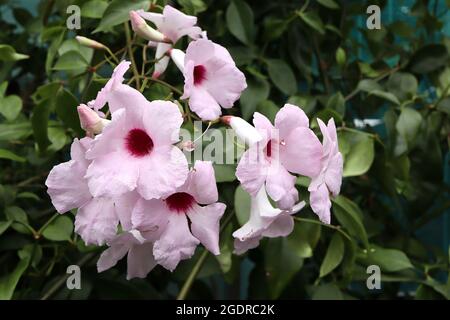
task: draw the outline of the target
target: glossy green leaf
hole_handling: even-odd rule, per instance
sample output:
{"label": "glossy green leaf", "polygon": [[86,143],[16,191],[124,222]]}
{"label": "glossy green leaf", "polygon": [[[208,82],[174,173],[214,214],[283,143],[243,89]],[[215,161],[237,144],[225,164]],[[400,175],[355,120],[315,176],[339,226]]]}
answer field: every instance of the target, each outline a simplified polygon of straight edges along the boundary
{"label": "glossy green leaf", "polygon": [[357,176],[366,173],[370,168],[374,160],[375,154],[374,145],[374,141],[372,137],[362,132],[360,133],[353,131],[345,131],[339,133],[338,138],[340,147],[345,145],[346,148],[342,147],[341,153],[343,154],[344,162],[344,168],[343,173],[344,177]]}
{"label": "glossy green leaf", "polygon": [[234,198],[234,204],[236,215],[238,221],[241,226],[245,224],[249,219],[250,215],[251,203],[251,199],[250,195],[239,186],[239,187],[236,188]]}
{"label": "glossy green leaf", "polygon": [[17,61],[30,58],[28,57],[30,56],[23,54],[17,53],[14,48],[9,45],[4,44],[0,44],[0,61]]}
{"label": "glossy green leaf", "polygon": [[318,32],[319,34],[324,35],[325,31],[323,23],[317,13],[313,11],[309,12],[299,12],[298,14],[301,19],[310,27],[314,30]]}
{"label": "glossy green leaf", "polygon": [[341,263],[344,256],[344,242],[340,234],[336,232],[333,236],[328,247],[326,254],[320,268],[320,277],[324,277],[332,271]]}
{"label": "glossy green leaf", "polygon": [[83,136],[84,132],[80,125],[80,122],[77,110],[78,101],[67,89],[61,88],[58,92],[56,96],[55,105],[55,109],[58,116],[63,122],[67,127],[72,129],[76,132],[78,136]]}
{"label": "glossy green leaf", "polygon": [[360,239],[367,248],[369,244],[367,233],[362,221],[362,213],[360,209],[356,203],[345,197],[339,194],[333,201],[333,211],[335,216],[339,222],[343,227],[347,229],[350,234]]}
{"label": "glossy green leaf", "polygon": [[245,2],[241,0],[232,0],[229,5],[226,12],[226,18],[227,26],[230,32],[238,39],[245,44],[249,44],[253,41],[254,35],[254,23],[253,12],[250,6]]}
{"label": "glossy green leaf", "polygon": [[267,99],[270,89],[270,85],[266,80],[257,78],[247,78],[247,87],[242,94],[240,99],[241,107],[242,117],[247,120],[251,118],[257,107],[259,103]]}
{"label": "glossy green leaf", "polygon": [[268,66],[268,71],[270,78],[275,86],[286,95],[294,95],[297,91],[297,82],[294,74],[292,70],[288,64],[284,60],[276,59],[269,59],[266,61]]}
{"label": "glossy green leaf", "polygon": [[129,11],[143,9],[147,11],[150,5],[148,1],[146,0],[125,1],[119,0],[113,0],[108,6],[104,12],[101,20],[98,26],[93,32],[94,33],[105,31],[115,26],[125,22],[129,20]]}
{"label": "glossy green leaf", "polygon": [[338,3],[333,0],[317,0],[317,2],[321,4],[321,5],[330,9],[339,9],[339,7]]}
{"label": "glossy green leaf", "polygon": [[105,1],[99,0],[91,0],[86,2],[85,2],[81,8],[81,15],[82,17],[98,19],[102,18],[103,15],[105,11],[109,4]]}
{"label": "glossy green leaf", "polygon": [[71,219],[67,216],[61,215],[52,221],[44,230],[42,234],[46,239],[54,241],[63,241],[70,240],[73,230],[73,223]]}
{"label": "glossy green leaf", "polygon": [[0,149],[0,159],[6,159],[18,162],[25,162],[26,160],[26,159],[22,157],[17,155],[11,151],[4,149]]}
{"label": "glossy green leaf", "polygon": [[13,297],[14,291],[19,281],[23,274],[27,269],[30,262],[30,256],[26,256],[25,258],[21,259],[15,268],[11,273],[5,275],[0,278],[0,300],[9,300]]}
{"label": "glossy green leaf", "polygon": [[61,70],[70,71],[75,70],[86,69],[88,65],[88,63],[82,55],[77,51],[73,50],[65,53],[58,59],[54,67],[52,68],[55,70]]}

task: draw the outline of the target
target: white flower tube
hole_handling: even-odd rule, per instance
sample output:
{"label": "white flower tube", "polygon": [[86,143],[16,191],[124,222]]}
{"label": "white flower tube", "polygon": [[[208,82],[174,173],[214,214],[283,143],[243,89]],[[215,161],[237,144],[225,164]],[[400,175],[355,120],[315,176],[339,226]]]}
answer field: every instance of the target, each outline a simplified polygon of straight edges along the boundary
{"label": "white flower tube", "polygon": [[249,146],[253,145],[263,139],[254,126],[253,126],[243,119],[239,117],[233,116],[221,116],[221,121],[231,126],[234,130],[238,138],[246,142]]}

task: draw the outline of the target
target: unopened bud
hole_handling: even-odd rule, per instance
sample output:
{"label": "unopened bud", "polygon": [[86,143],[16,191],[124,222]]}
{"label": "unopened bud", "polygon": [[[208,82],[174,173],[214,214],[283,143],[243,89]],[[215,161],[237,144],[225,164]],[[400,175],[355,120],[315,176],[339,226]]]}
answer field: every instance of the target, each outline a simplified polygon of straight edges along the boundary
{"label": "unopened bud", "polygon": [[76,36],[75,38],[79,43],[79,44],[83,46],[88,47],[99,50],[105,50],[106,48],[106,46],[99,42],[82,36]]}
{"label": "unopened bud", "polygon": [[170,49],[168,52],[170,56],[178,68],[181,72],[184,72],[184,67],[185,53],[182,51],[178,49]]}
{"label": "unopened bud", "polygon": [[254,126],[253,126],[243,119],[239,117],[233,116],[222,116],[220,119],[222,122],[230,126],[235,130],[236,136],[244,141],[249,145],[252,145],[260,141],[262,138]]}
{"label": "unopened bud", "polygon": [[133,31],[139,36],[147,40],[158,42],[169,42],[171,41],[167,38],[160,32],[156,30],[149,26],[141,16],[135,11],[130,11],[129,13]]}
{"label": "unopened bud", "polygon": [[77,109],[80,121],[80,124],[83,130],[85,130],[88,136],[92,136],[96,134],[100,134],[105,126],[109,124],[110,120],[104,119],[99,116],[95,111],[84,104],[82,104],[77,107]]}

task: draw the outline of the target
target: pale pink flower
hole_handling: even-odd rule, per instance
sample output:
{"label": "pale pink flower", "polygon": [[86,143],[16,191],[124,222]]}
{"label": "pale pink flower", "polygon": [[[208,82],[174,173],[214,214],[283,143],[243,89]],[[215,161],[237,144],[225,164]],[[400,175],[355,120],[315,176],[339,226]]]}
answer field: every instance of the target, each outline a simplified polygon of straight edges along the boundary
{"label": "pale pink flower", "polygon": [[92,108],[96,111],[98,111],[104,107],[107,102],[109,109],[112,113],[121,108],[133,108],[136,106],[141,106],[143,107],[148,106],[149,102],[139,91],[123,83],[124,79],[124,75],[129,68],[131,62],[127,61],[122,61],[114,70],[112,76],[105,85],[98,93],[96,99],[88,102],[88,106]]}
{"label": "pale pink flower", "polygon": [[154,23],[158,31],[162,33],[166,37],[174,44],[182,37],[186,35],[193,39],[198,39],[201,35],[201,29],[196,25],[197,21],[197,17],[187,15],[167,4],[163,9],[163,13],[146,12],[142,10],[138,10],[137,13],[143,18]]}
{"label": "pale pink flower", "polygon": [[335,124],[333,117],[328,121],[328,125],[325,125],[322,120],[317,119],[321,131],[323,136],[323,153],[322,166],[320,172],[312,178],[310,185],[308,189],[310,192],[310,205],[312,209],[319,217],[322,222],[329,224],[331,219],[330,210],[331,206],[330,193],[335,197],[339,194],[342,181],[343,165],[343,160],[342,155],[339,151]]}
{"label": "pale pink flower", "polygon": [[113,200],[105,197],[93,198],[89,190],[86,179],[84,177],[90,161],[85,158],[86,151],[92,143],[92,139],[87,137],[80,140],[76,139],[73,142],[71,148],[71,160],[56,166],[51,170],[46,181],[46,185],[53,204],[59,213],[64,213],[75,208],[79,208],[75,218],[75,231],[80,234],[83,240],[88,244],[102,244],[115,236],[119,219],[116,213]]}
{"label": "pale pink flower", "polygon": [[204,120],[213,120],[218,118],[221,114],[221,108],[231,108],[236,100],[238,100],[242,92],[247,86],[244,74],[237,68],[230,54],[225,48],[207,39],[200,39],[190,43],[184,56],[180,50],[174,49],[170,51],[171,57],[183,73],[185,77],[183,99],[189,98],[189,106],[198,116]]}
{"label": "pale pink flower", "polygon": [[299,211],[305,206],[305,202],[303,201],[295,205],[289,210],[283,210],[273,207],[269,200],[264,186],[262,186],[256,194],[257,195],[251,197],[251,206],[250,217],[247,223],[233,233],[234,240],[234,253],[239,254],[244,254],[247,250],[252,249],[258,246],[260,241],[264,237],[272,238],[277,237],[284,237],[288,235],[293,231],[294,225],[293,217],[291,216]]}
{"label": "pale pink flower", "polygon": [[216,255],[220,254],[219,245],[219,222],[224,212],[226,206],[218,202],[218,193],[213,168],[211,162],[196,161],[194,168],[191,170],[185,183],[179,187],[171,194],[161,199],[155,199],[149,200],[139,199],[132,213],[133,228],[139,230],[152,231],[160,234],[154,242],[153,255],[156,262],[172,272],[181,260],[190,258],[194,253],[197,245],[201,243],[211,252]]}
{"label": "pale pink flower", "polygon": [[264,184],[268,194],[282,209],[290,209],[298,199],[298,193],[295,187],[295,177],[289,172],[310,177],[317,175],[321,170],[322,148],[320,142],[313,132],[309,127],[309,120],[305,113],[297,106],[286,104],[276,115],[274,127],[266,117],[259,113],[254,114],[253,123],[263,139],[256,143],[252,144],[248,150],[244,153],[237,167],[236,175],[245,190],[254,197]]}
{"label": "pale pink flower", "polygon": [[128,192],[135,190],[143,197],[147,199],[164,197],[172,193],[185,182],[188,172],[187,160],[182,151],[173,145],[179,140],[179,130],[183,121],[181,113],[176,104],[168,101],[154,101],[150,102],[146,100],[141,104],[135,104],[130,100],[125,107],[112,113],[112,122],[104,128],[102,134],[97,136],[91,148],[86,152],[86,157],[92,161],[88,168],[86,176],[91,194],[95,197],[116,197]]}
{"label": "pale pink flower", "polygon": [[198,39],[201,37],[202,33],[201,29],[196,25],[197,21],[197,17],[187,15],[169,5],[166,5],[163,10],[162,14],[151,12],[145,12],[142,10],[136,11],[141,17],[154,23],[159,31],[167,38],[170,40],[171,44],[153,41],[149,42],[149,46],[154,46],[156,49],[155,59],[157,59],[152,77],[157,78],[166,70],[170,59],[166,54],[178,40],[184,36],[188,36],[192,39]]}
{"label": "pale pink flower", "polygon": [[127,255],[127,279],[129,280],[133,278],[145,278],[150,271],[155,267],[157,263],[154,258],[153,253],[153,248],[154,244],[152,241],[156,237],[156,233],[152,232],[140,232],[137,230],[131,230],[122,233],[109,242],[109,248],[102,253],[97,263],[97,268],[98,272],[102,272],[116,265],[118,261]]}

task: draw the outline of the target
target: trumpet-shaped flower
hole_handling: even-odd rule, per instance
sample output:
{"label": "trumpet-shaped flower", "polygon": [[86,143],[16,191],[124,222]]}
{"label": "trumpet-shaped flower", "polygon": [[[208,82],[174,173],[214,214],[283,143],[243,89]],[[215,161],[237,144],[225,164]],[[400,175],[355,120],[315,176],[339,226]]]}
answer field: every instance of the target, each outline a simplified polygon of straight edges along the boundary
{"label": "trumpet-shaped flower", "polygon": [[168,101],[158,101],[148,102],[146,99],[144,104],[131,104],[127,109],[122,108],[112,113],[112,122],[103,129],[102,134],[97,136],[92,146],[86,153],[87,158],[92,161],[87,170],[86,176],[91,194],[95,197],[116,197],[128,192],[135,190],[145,199],[160,198],[170,194],[185,182],[188,172],[187,160],[181,150],[172,145],[179,140],[179,131],[183,120],[177,105]]}
{"label": "trumpet-shaped flower", "polygon": [[322,145],[323,149],[323,158],[320,173],[313,178],[308,189],[310,192],[310,205],[312,209],[319,217],[322,222],[329,224],[331,219],[330,210],[331,206],[330,193],[335,197],[339,194],[342,181],[343,165],[343,160],[342,155],[339,151],[335,124],[333,119],[331,118],[326,126],[322,120],[317,119],[321,131],[323,136],[323,141]]}
{"label": "trumpet-shaped flower", "polygon": [[196,246],[201,242],[211,253],[219,255],[219,222],[225,210],[225,205],[217,202],[218,194],[213,168],[211,162],[196,161],[194,168],[189,173],[186,182],[171,194],[161,199],[155,199],[149,200],[139,199],[132,213],[132,223],[134,229],[152,231],[159,234],[154,242],[153,255],[156,262],[172,272],[181,260],[189,258],[194,254]]}
{"label": "trumpet-shaped flower", "polygon": [[293,231],[294,223],[293,219],[291,215],[296,213],[302,209],[305,205],[305,202],[303,201],[295,205],[289,210],[283,210],[273,207],[269,201],[264,185],[251,199],[251,206],[250,217],[247,223],[233,233],[234,240],[234,252],[237,254],[243,254],[248,250],[257,247],[260,241],[263,237],[281,237],[289,235]]}
{"label": "trumpet-shaped flower", "polygon": [[202,34],[202,30],[196,25],[197,21],[197,17],[187,15],[169,5],[166,5],[163,10],[162,14],[151,12],[146,12],[142,10],[138,10],[137,13],[143,18],[154,23],[159,31],[173,44],[151,41],[148,45],[156,47],[155,59],[158,61],[155,64],[155,68],[152,76],[157,79],[166,69],[170,58],[166,54],[179,39],[184,36],[188,36],[193,39],[199,39]]}
{"label": "trumpet-shaped flower", "polygon": [[263,138],[251,146],[243,155],[237,167],[236,175],[245,190],[255,197],[264,184],[270,197],[283,209],[290,209],[298,199],[298,193],[295,187],[295,177],[290,172],[311,177],[316,176],[321,168],[322,150],[320,142],[313,132],[309,127],[309,120],[305,113],[297,106],[286,104],[276,115],[274,127],[266,117],[259,113],[254,113],[253,124]]}
{"label": "trumpet-shaped flower", "polygon": [[221,107],[226,108],[231,108],[242,92],[247,86],[244,74],[237,68],[230,54],[225,48],[206,39],[200,39],[190,43],[184,56],[180,50],[172,49],[170,53],[173,60],[183,73],[185,77],[183,99],[189,98],[189,106],[198,116],[204,120],[213,120],[218,118],[221,114]]}

